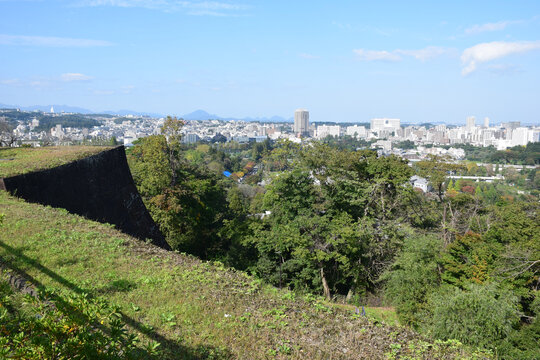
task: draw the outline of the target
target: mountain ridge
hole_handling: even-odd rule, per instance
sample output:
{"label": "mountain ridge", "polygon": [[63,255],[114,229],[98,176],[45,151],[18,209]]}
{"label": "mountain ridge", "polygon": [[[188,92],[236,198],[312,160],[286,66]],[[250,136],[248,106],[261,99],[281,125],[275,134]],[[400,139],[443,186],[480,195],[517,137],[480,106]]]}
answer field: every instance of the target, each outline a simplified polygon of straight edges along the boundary
{"label": "mountain ridge", "polygon": [[[67,112],[86,114],[101,114],[125,116],[127,115],[146,116],[156,117],[158,118],[166,116],[166,115],[159,113],[132,111],[128,109],[95,111],[90,109],[75,106],[54,104],[48,105],[42,105],[20,106],[0,103],[0,108],[19,109],[25,111],[36,111],[49,112],[52,106],[56,113]],[[209,113],[207,111],[200,109],[195,110],[195,111],[181,115],[175,115],[186,120],[241,120],[251,122],[292,122],[294,118],[286,118],[276,115],[268,117],[246,117],[242,118],[236,117],[225,117]]]}

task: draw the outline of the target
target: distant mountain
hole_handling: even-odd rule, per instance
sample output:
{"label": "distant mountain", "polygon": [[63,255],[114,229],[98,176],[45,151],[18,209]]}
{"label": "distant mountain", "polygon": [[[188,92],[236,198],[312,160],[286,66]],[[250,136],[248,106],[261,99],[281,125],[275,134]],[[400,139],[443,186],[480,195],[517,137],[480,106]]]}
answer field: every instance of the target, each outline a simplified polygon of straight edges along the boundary
{"label": "distant mountain", "polygon": [[106,111],[97,111],[91,110],[84,108],[72,106],[65,105],[45,105],[21,106],[4,104],[0,103],[0,108],[19,109],[23,111],[40,111],[48,113],[51,109],[51,106],[54,108],[54,112],[57,113],[65,112],[69,113],[92,114],[99,114],[118,115],[123,116],[128,115],[143,116],[160,117],[164,116],[161,114],[145,112],[140,112],[129,110],[124,109],[115,111],[110,110]]}
{"label": "distant mountain", "polygon": [[121,109],[123,110],[113,111],[109,110],[107,111],[103,111],[99,112],[100,114],[117,115],[123,116],[127,115],[142,116],[148,116],[156,118],[160,118],[165,116],[163,114],[144,112],[140,112],[129,110]]}
{"label": "distant mountain", "polygon": [[266,122],[289,122],[293,121],[293,118],[286,119],[282,117],[278,116],[266,117],[254,117],[256,118],[248,117],[243,118],[227,117],[222,117],[215,114],[211,114],[203,110],[199,110],[186,114],[180,117],[186,120],[241,120],[251,122],[251,121]]}
{"label": "distant mountain", "polygon": [[78,113],[85,114],[93,113],[93,111],[85,108],[70,106],[66,105],[36,105],[24,107],[15,105],[0,104],[0,108],[4,108],[17,109],[17,108],[24,111],[35,111],[50,112],[52,106],[55,113],[66,112]]}
{"label": "distant mountain", "polygon": [[186,114],[182,116],[181,117],[186,120],[215,120],[213,119],[221,120],[225,120],[224,118],[218,117],[220,116],[213,114],[209,114],[208,112],[199,109],[193,112]]}
{"label": "distant mountain", "polygon": [[[49,112],[52,106],[55,113],[68,112],[86,114],[101,114],[125,116],[127,115],[144,116],[148,116],[157,118],[164,117],[164,114],[145,112],[141,112],[123,109],[115,111],[111,110],[103,111],[96,111],[74,106],[63,105],[45,105],[23,106],[11,105],[0,103],[0,108],[19,109],[25,111],[36,111]],[[280,116],[262,117],[247,117],[243,118],[229,117],[222,117],[218,115],[209,113],[200,109],[184,115],[180,117],[186,120],[241,120],[249,122],[270,122],[274,123],[283,122],[293,122],[293,117],[285,118]]]}

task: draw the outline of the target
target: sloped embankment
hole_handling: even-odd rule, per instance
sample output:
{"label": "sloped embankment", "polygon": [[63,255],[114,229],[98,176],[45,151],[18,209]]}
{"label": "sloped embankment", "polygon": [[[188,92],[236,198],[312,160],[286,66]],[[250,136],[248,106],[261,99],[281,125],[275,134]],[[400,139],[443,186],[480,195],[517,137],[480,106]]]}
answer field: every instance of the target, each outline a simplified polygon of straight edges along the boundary
{"label": "sloped embankment", "polygon": [[65,209],[71,212],[99,222],[113,224],[119,229],[128,234],[140,239],[151,239],[154,244],[165,249],[170,249],[159,229],[148,212],[134,184],[126,159],[124,147],[120,146],[67,164],[52,168],[0,179],[7,191],[27,201]]}
{"label": "sloped embankment", "polygon": [[303,297],[265,285],[244,273],[225,268],[220,264],[203,262],[192,257],[164,250],[137,240],[109,226],[90,221],[62,210],[24,202],[0,191],[0,213],[6,214],[0,234],[0,259],[10,268],[22,274],[41,289],[56,289],[60,297],[64,292],[82,295],[89,298],[101,298],[118,305],[122,320],[130,331],[137,334],[143,345],[150,340],[159,342],[161,353],[155,358],[164,359],[380,359],[386,358],[431,359],[460,359],[471,358],[467,350],[454,343],[434,343],[404,328],[387,326],[356,315],[351,311],[334,308],[320,299],[310,296]]}

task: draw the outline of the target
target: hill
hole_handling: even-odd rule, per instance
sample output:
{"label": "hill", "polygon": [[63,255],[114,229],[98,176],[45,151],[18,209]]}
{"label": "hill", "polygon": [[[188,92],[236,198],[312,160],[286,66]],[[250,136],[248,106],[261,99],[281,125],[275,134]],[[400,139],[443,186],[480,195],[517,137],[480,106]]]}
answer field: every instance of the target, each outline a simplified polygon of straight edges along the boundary
{"label": "hill", "polygon": [[0,148],[0,178],[8,177],[27,173],[39,170],[47,169],[66,164],[70,162],[96,154],[110,148],[111,147],[85,146],[73,146],[65,147],[23,148]]}
{"label": "hill", "polygon": [[[468,351],[455,342],[432,342],[403,327],[395,327],[355,314],[354,309],[340,308],[311,295],[303,296],[266,285],[245,273],[226,268],[220,263],[203,262],[191,256],[167,251],[129,236],[108,225],[91,221],[63,210],[24,202],[0,190],[0,212],[4,217],[0,239],[0,263],[4,270],[4,279],[17,276],[27,280],[40,291],[48,294],[54,304],[70,304],[73,297],[83,298],[75,304],[105,304],[102,309],[113,308],[118,321],[102,320],[96,326],[106,334],[114,334],[120,321],[128,332],[137,336],[135,356],[171,359],[263,359],[267,358],[318,359],[349,359],[416,358],[464,359],[471,356]],[[55,306],[67,318],[73,318],[73,311],[86,311],[76,306]],[[159,354],[152,355],[154,348]]]}

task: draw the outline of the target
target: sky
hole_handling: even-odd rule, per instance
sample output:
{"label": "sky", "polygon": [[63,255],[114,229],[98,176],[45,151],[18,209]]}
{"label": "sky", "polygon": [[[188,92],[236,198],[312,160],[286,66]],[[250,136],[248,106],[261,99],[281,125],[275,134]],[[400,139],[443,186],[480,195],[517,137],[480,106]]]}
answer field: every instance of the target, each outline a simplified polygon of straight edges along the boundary
{"label": "sky", "polygon": [[435,122],[464,123],[467,116],[489,117],[492,123],[511,121],[540,125],[540,1],[469,1],[391,1],[215,0],[0,0],[0,103],[22,106],[57,104],[83,107],[96,111],[127,109],[140,112],[180,115],[200,109],[225,117],[292,117],[295,109],[304,108],[310,110],[310,121],[366,122],[375,117],[401,118],[402,123]]}

